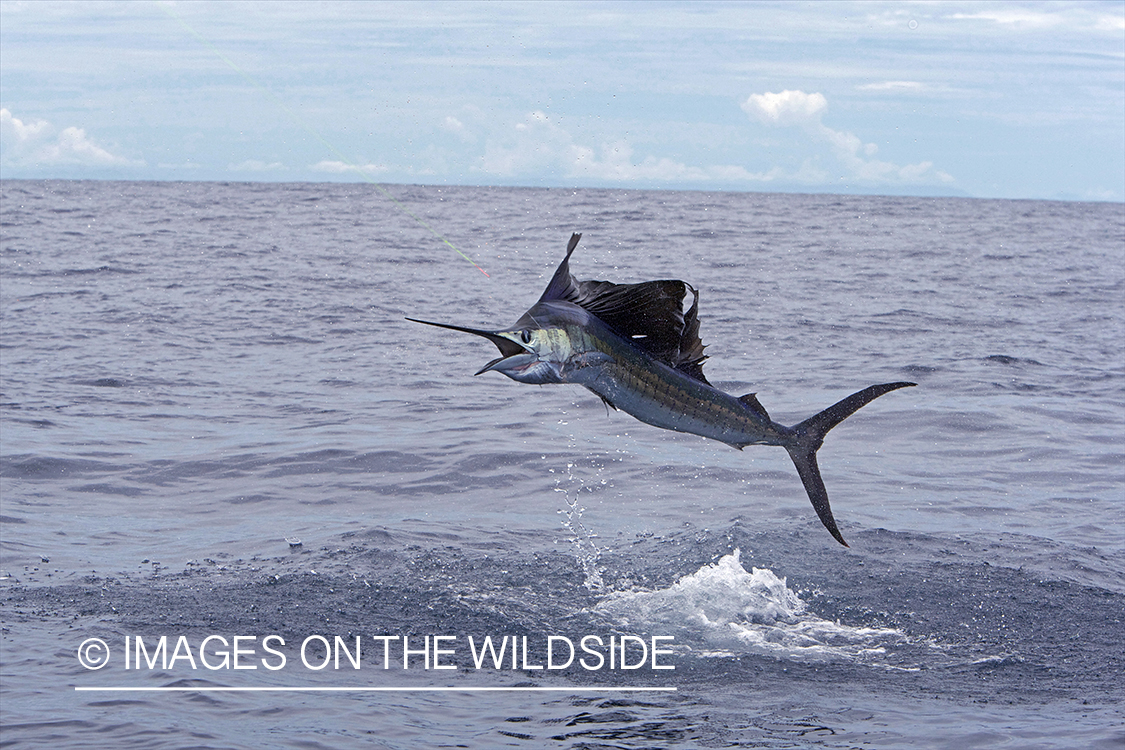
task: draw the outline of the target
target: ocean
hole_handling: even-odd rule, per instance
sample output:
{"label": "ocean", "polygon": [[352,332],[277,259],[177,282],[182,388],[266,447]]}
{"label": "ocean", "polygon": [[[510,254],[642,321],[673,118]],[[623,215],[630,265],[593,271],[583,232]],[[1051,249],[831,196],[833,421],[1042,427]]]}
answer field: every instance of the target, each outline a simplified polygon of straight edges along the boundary
{"label": "ocean", "polygon": [[[1120,748],[1125,742],[1125,212],[1123,204],[713,192],[188,182],[0,181],[0,615],[0,745],[4,747],[123,748]],[[734,395],[753,392],[776,421],[793,425],[864,386],[907,379],[919,385],[880,397],[831,432],[818,456],[846,549],[822,528],[783,449],[750,446],[744,450],[639,423],[574,385],[530,386],[477,370],[497,354],[486,340],[408,322],[406,316],[495,330],[506,328],[537,300],[576,230],[584,236],[570,263],[575,277],[623,282],[681,278],[697,289],[709,381]]]}

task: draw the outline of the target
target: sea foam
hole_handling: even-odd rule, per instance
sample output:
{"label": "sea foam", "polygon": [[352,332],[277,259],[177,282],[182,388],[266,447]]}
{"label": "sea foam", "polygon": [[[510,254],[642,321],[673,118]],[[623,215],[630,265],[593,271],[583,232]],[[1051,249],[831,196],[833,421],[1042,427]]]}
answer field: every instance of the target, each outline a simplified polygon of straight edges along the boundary
{"label": "sea foam", "polygon": [[852,626],[824,619],[809,612],[806,603],[771,570],[754,567],[749,572],[742,566],[740,550],[736,549],[715,562],[679,579],[669,587],[653,591],[612,592],[596,605],[595,610],[613,617],[624,627],[639,631],[660,630],[675,635],[677,644],[714,656],[731,656],[746,653],[768,654],[784,658],[836,658],[859,659],[884,654],[886,644],[904,639],[905,635],[897,629]]}

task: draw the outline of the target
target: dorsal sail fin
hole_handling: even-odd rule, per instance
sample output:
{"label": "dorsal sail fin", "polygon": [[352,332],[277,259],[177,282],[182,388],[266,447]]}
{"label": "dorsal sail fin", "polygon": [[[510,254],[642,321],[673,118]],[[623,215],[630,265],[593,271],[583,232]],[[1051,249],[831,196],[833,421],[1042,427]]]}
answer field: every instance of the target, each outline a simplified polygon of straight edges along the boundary
{"label": "dorsal sail fin", "polygon": [[681,337],[679,354],[681,361],[676,367],[688,375],[704,383],[708,382],[704,376],[702,370],[703,363],[707,358],[703,351],[705,347],[699,336],[698,303],[698,291],[690,285],[686,285],[693,295],[692,305],[684,316],[684,325]]}
{"label": "dorsal sail fin", "polygon": [[539,302],[557,299],[574,302],[574,297],[578,295],[577,281],[572,276],[569,271],[569,259],[581,237],[581,233],[573,233],[568,243],[566,255],[556,270],[551,280],[540,298]]}
{"label": "dorsal sail fin", "polygon": [[[575,233],[571,237],[566,254],[539,301],[562,300],[576,304],[598,318],[620,335],[656,359],[706,384],[701,365],[706,358],[698,332],[698,292],[681,280],[663,280],[629,284],[617,284],[605,281],[578,281],[569,272],[569,260],[582,234]],[[694,301],[685,315],[682,305],[689,289]]]}

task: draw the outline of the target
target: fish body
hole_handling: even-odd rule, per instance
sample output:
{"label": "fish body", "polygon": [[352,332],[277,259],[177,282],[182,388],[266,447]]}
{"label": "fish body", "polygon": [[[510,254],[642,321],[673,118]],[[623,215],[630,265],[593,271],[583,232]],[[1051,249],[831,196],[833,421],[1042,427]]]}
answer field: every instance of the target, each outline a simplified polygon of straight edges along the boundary
{"label": "fish body", "polygon": [[562,300],[540,303],[529,313],[545,334],[532,340],[537,359],[527,367],[527,375],[505,371],[511,378],[528,383],[569,383],[583,386],[599,396],[607,404],[653,426],[707,437],[739,448],[753,444],[783,445],[791,439],[791,430],[770,420],[764,412],[755,410],[739,399],[658,360],[577,305]]}
{"label": "fish body", "polygon": [[[611,407],[626,412],[641,421],[660,428],[699,435],[742,449],[749,444],[783,446],[792,458],[818,516],[836,540],[847,546],[835,523],[815,456],[827,431],[870,401],[892,390],[915,385],[906,381],[875,385],[854,394],[794,427],[774,423],[753,393],[736,397],[712,386],[703,375],[704,348],[698,334],[698,291],[680,280],[667,280],[628,284],[575,280],[569,272],[569,260],[582,235],[574,234],[567,253],[539,301],[508,330],[494,332],[414,319],[409,320],[482,336],[496,343],[501,355],[477,372],[498,371],[518,382],[536,384],[570,383],[586,387]],[[682,305],[689,291],[694,299],[685,312]]]}

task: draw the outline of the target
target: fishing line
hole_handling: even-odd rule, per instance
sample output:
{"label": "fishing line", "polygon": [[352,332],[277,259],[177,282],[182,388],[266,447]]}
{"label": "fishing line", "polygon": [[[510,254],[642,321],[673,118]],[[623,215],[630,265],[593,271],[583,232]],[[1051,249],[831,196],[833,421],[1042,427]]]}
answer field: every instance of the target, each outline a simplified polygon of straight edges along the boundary
{"label": "fishing line", "polygon": [[267,97],[289,117],[291,121],[312,136],[328,150],[350,168],[355,170],[367,183],[373,186],[402,211],[417,222],[487,277],[488,273],[423,219],[411,211],[380,184],[371,178],[361,167],[354,163],[316,130],[302,120],[277,96],[264,85],[242,69],[206,38],[192,27],[171,8],[161,2],[156,4],[162,9],[186,31],[207,48],[248,83]]}

